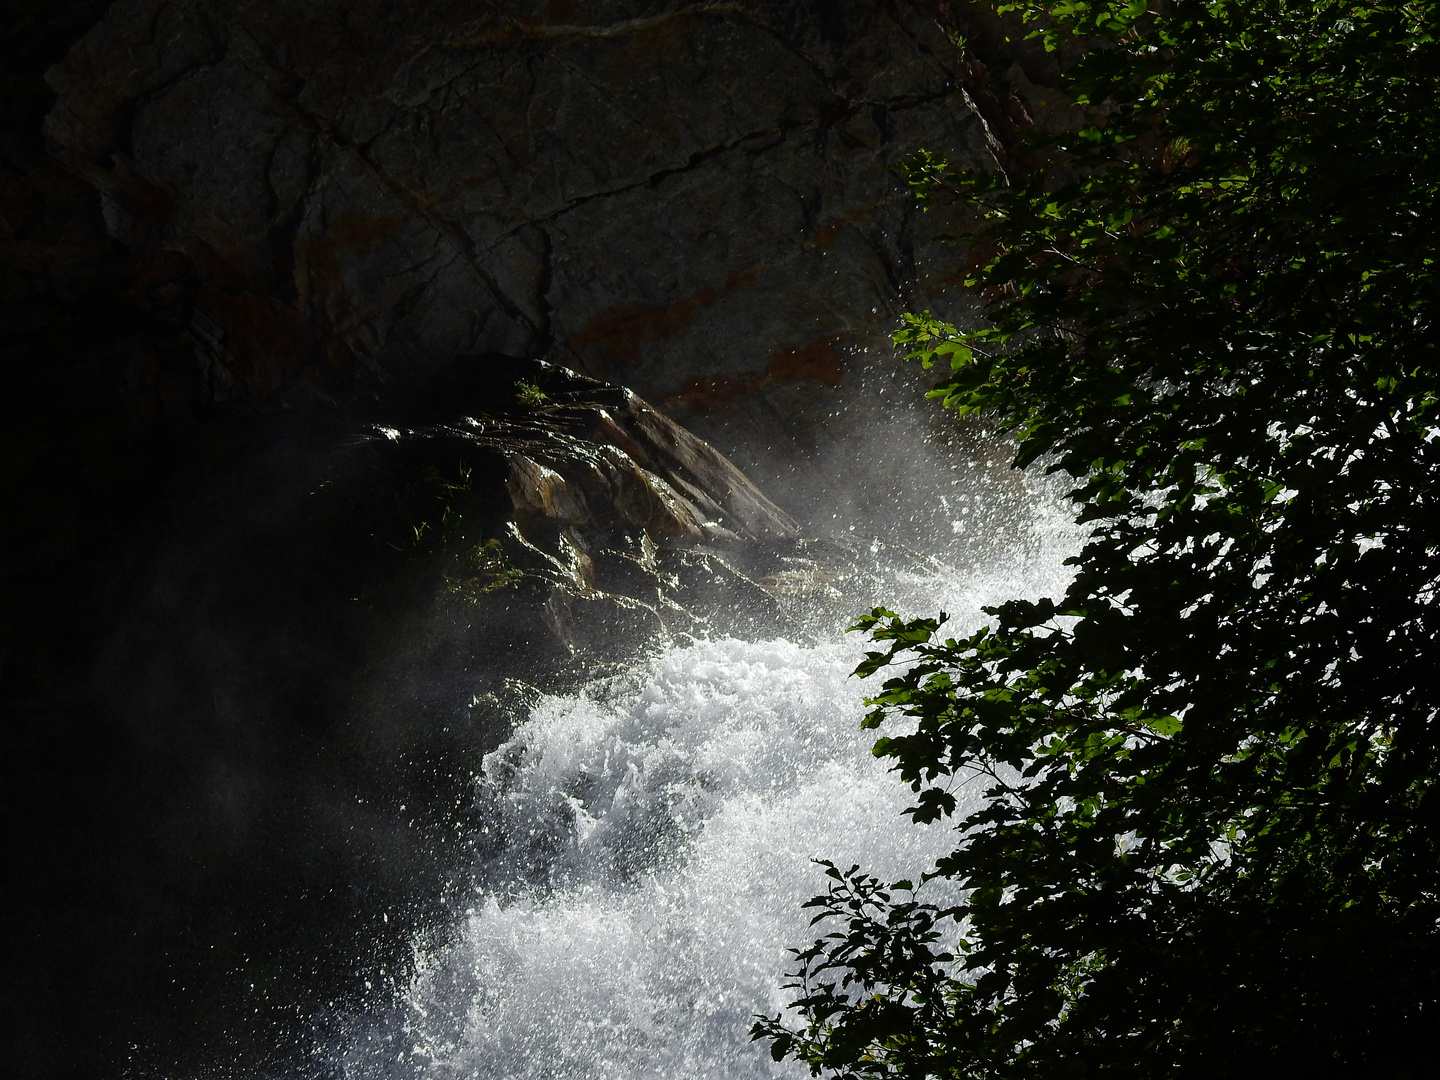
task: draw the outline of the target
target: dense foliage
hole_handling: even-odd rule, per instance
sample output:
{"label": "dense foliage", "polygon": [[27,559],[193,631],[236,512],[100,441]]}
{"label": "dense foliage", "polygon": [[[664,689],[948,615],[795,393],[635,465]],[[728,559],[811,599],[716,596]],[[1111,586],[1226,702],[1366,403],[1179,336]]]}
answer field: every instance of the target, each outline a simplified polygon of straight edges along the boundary
{"label": "dense foliage", "polygon": [[964,898],[950,907],[927,902],[927,890],[831,868],[831,892],[813,901],[828,935],[798,957],[799,1029],[777,1017],[756,1024],[775,1052],[840,1076],[1073,1077],[1392,1075],[1410,1068],[1440,1017],[1440,646],[1440,428],[1437,424],[1437,109],[1440,75],[1436,4],[1393,0],[1181,0],[1155,8],[1103,0],[1027,0],[1018,9],[1049,49],[1064,51],[1063,86],[1092,122],[1057,136],[1034,136],[1023,155],[994,172],[955,171],[935,155],[920,158],[910,178],[923,199],[957,199],[981,209],[973,284],[989,298],[989,326],[971,331],[915,317],[899,336],[914,356],[951,365],[936,394],[954,410],[991,414],[1019,440],[1019,462],[1066,472],[1088,537],[1064,597],[991,608],[989,626],[963,638],[945,637],[941,619],[904,619],[882,609],[860,623],[879,644],[860,672],[889,674],[866,723],[888,732],[875,747],[916,791],[915,820],[941,820],[981,789],[981,807],[958,821],[958,847],[932,871]]}

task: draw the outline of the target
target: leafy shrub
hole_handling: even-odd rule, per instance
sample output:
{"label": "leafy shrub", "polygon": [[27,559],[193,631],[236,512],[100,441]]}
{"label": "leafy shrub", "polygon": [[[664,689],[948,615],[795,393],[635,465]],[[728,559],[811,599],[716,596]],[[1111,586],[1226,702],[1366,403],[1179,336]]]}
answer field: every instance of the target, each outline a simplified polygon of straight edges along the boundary
{"label": "leafy shrub", "polygon": [[934,154],[916,159],[910,178],[921,199],[958,199],[979,210],[971,285],[989,299],[987,326],[966,331],[917,315],[896,336],[914,358],[951,367],[934,393],[948,408],[992,416],[1019,441],[1018,461],[1072,476],[1078,520],[1092,526],[1064,597],[993,607],[989,627],[947,638],[943,618],[906,619],[881,609],[858,623],[878,642],[859,674],[889,673],[866,724],[887,731],[874,747],[915,791],[917,822],[951,816],[958,783],[984,783],[983,806],[958,823],[957,849],[930,872],[958,885],[963,901],[941,909],[862,873],[831,868],[831,891],[814,902],[832,933],[798,955],[800,1027],[763,1017],[754,1030],[775,1052],[840,1076],[1076,1077],[1387,1075],[1417,1065],[1440,1006],[1440,779],[1435,682],[1440,614],[1440,431],[1437,427],[1437,14],[1435,4],[1381,0],[1185,0],[1159,5],[1030,1],[1016,7],[1050,50],[1068,49],[1062,84],[1090,122],[1031,142],[999,172],[956,171]]}

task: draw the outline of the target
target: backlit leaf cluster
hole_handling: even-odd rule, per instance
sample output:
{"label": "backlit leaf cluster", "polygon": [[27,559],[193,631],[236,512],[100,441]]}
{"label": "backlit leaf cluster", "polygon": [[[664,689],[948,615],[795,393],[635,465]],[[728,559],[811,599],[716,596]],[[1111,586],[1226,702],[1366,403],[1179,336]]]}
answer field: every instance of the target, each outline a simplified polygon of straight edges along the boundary
{"label": "backlit leaf cluster", "polygon": [[887,676],[866,723],[882,733],[875,749],[914,790],[917,822],[955,821],[958,845],[913,892],[833,867],[830,893],[815,900],[826,936],[797,957],[798,1023],[775,1017],[756,1025],[775,1051],[837,1076],[1083,1077],[1394,1075],[1416,1067],[1429,1031],[1440,1027],[1440,609],[1440,357],[1436,353],[1440,16],[1434,3],[1345,0],[1179,0],[1161,5],[1070,1],[1012,5],[1050,50],[1066,50],[1063,88],[1090,120],[1058,135],[1039,136],[989,170],[958,170],[933,153],[915,159],[909,177],[920,199],[956,201],[976,211],[971,286],[987,299],[985,326],[967,330],[915,315],[896,337],[913,358],[949,369],[933,393],[950,409],[991,417],[1018,442],[1018,463],[1066,474],[1087,536],[1066,595],[993,607],[985,629],[947,637],[944,621],[876,611],[860,623],[878,645],[858,673]]}

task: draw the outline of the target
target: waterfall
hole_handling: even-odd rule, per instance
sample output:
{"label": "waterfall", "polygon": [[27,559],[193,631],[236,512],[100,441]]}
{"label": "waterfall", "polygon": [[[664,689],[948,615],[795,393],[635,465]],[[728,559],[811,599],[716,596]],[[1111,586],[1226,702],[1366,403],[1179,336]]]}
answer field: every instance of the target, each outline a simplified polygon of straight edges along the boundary
{"label": "waterfall", "polygon": [[[480,820],[470,880],[462,882],[455,926],[415,943],[415,969],[366,1014],[351,1018],[314,1050],[323,1073],[358,1080],[494,1078],[727,1078],[801,1076],[794,1063],[776,1064],[747,1035],[754,1014],[784,1009],[788,947],[807,945],[814,934],[802,903],[825,885],[814,858],[861,865],[883,878],[918,877],[955,839],[945,825],[918,827],[902,816],[910,792],[868,752],[873,734],[859,730],[866,684],[849,677],[866,643],[853,637],[814,644],[726,639],[671,644],[625,675],[596,682],[575,694],[540,698],[507,742],[488,755],[475,791]],[[914,614],[946,609],[957,628],[980,626],[982,606],[1013,596],[1053,594],[1065,584],[1064,558],[1074,547],[1073,528],[1053,497],[1032,492],[1025,526],[997,541],[981,565],[930,581],[895,580],[877,585],[877,595],[900,595]]]}

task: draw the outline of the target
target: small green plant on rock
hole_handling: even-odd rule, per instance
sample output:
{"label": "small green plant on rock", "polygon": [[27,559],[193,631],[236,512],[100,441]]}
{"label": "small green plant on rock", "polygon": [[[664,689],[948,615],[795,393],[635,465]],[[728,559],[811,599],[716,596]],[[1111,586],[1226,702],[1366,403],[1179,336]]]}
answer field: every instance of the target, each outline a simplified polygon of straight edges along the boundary
{"label": "small green plant on rock", "polygon": [[446,593],[472,600],[520,584],[525,578],[525,572],[510,561],[500,539],[489,538],[470,546],[464,555],[464,572],[458,575],[446,575]]}
{"label": "small green plant on rock", "polygon": [[422,476],[422,484],[436,505],[436,510],[411,526],[411,547],[442,549],[455,539],[461,516],[459,504],[462,497],[473,491],[473,477],[471,468],[461,463],[457,469],[457,480],[448,480],[435,465],[428,466]]}
{"label": "small green plant on rock", "polygon": [[550,404],[550,398],[537,384],[522,380],[515,383],[515,401],[521,406],[528,409],[538,409]]}

